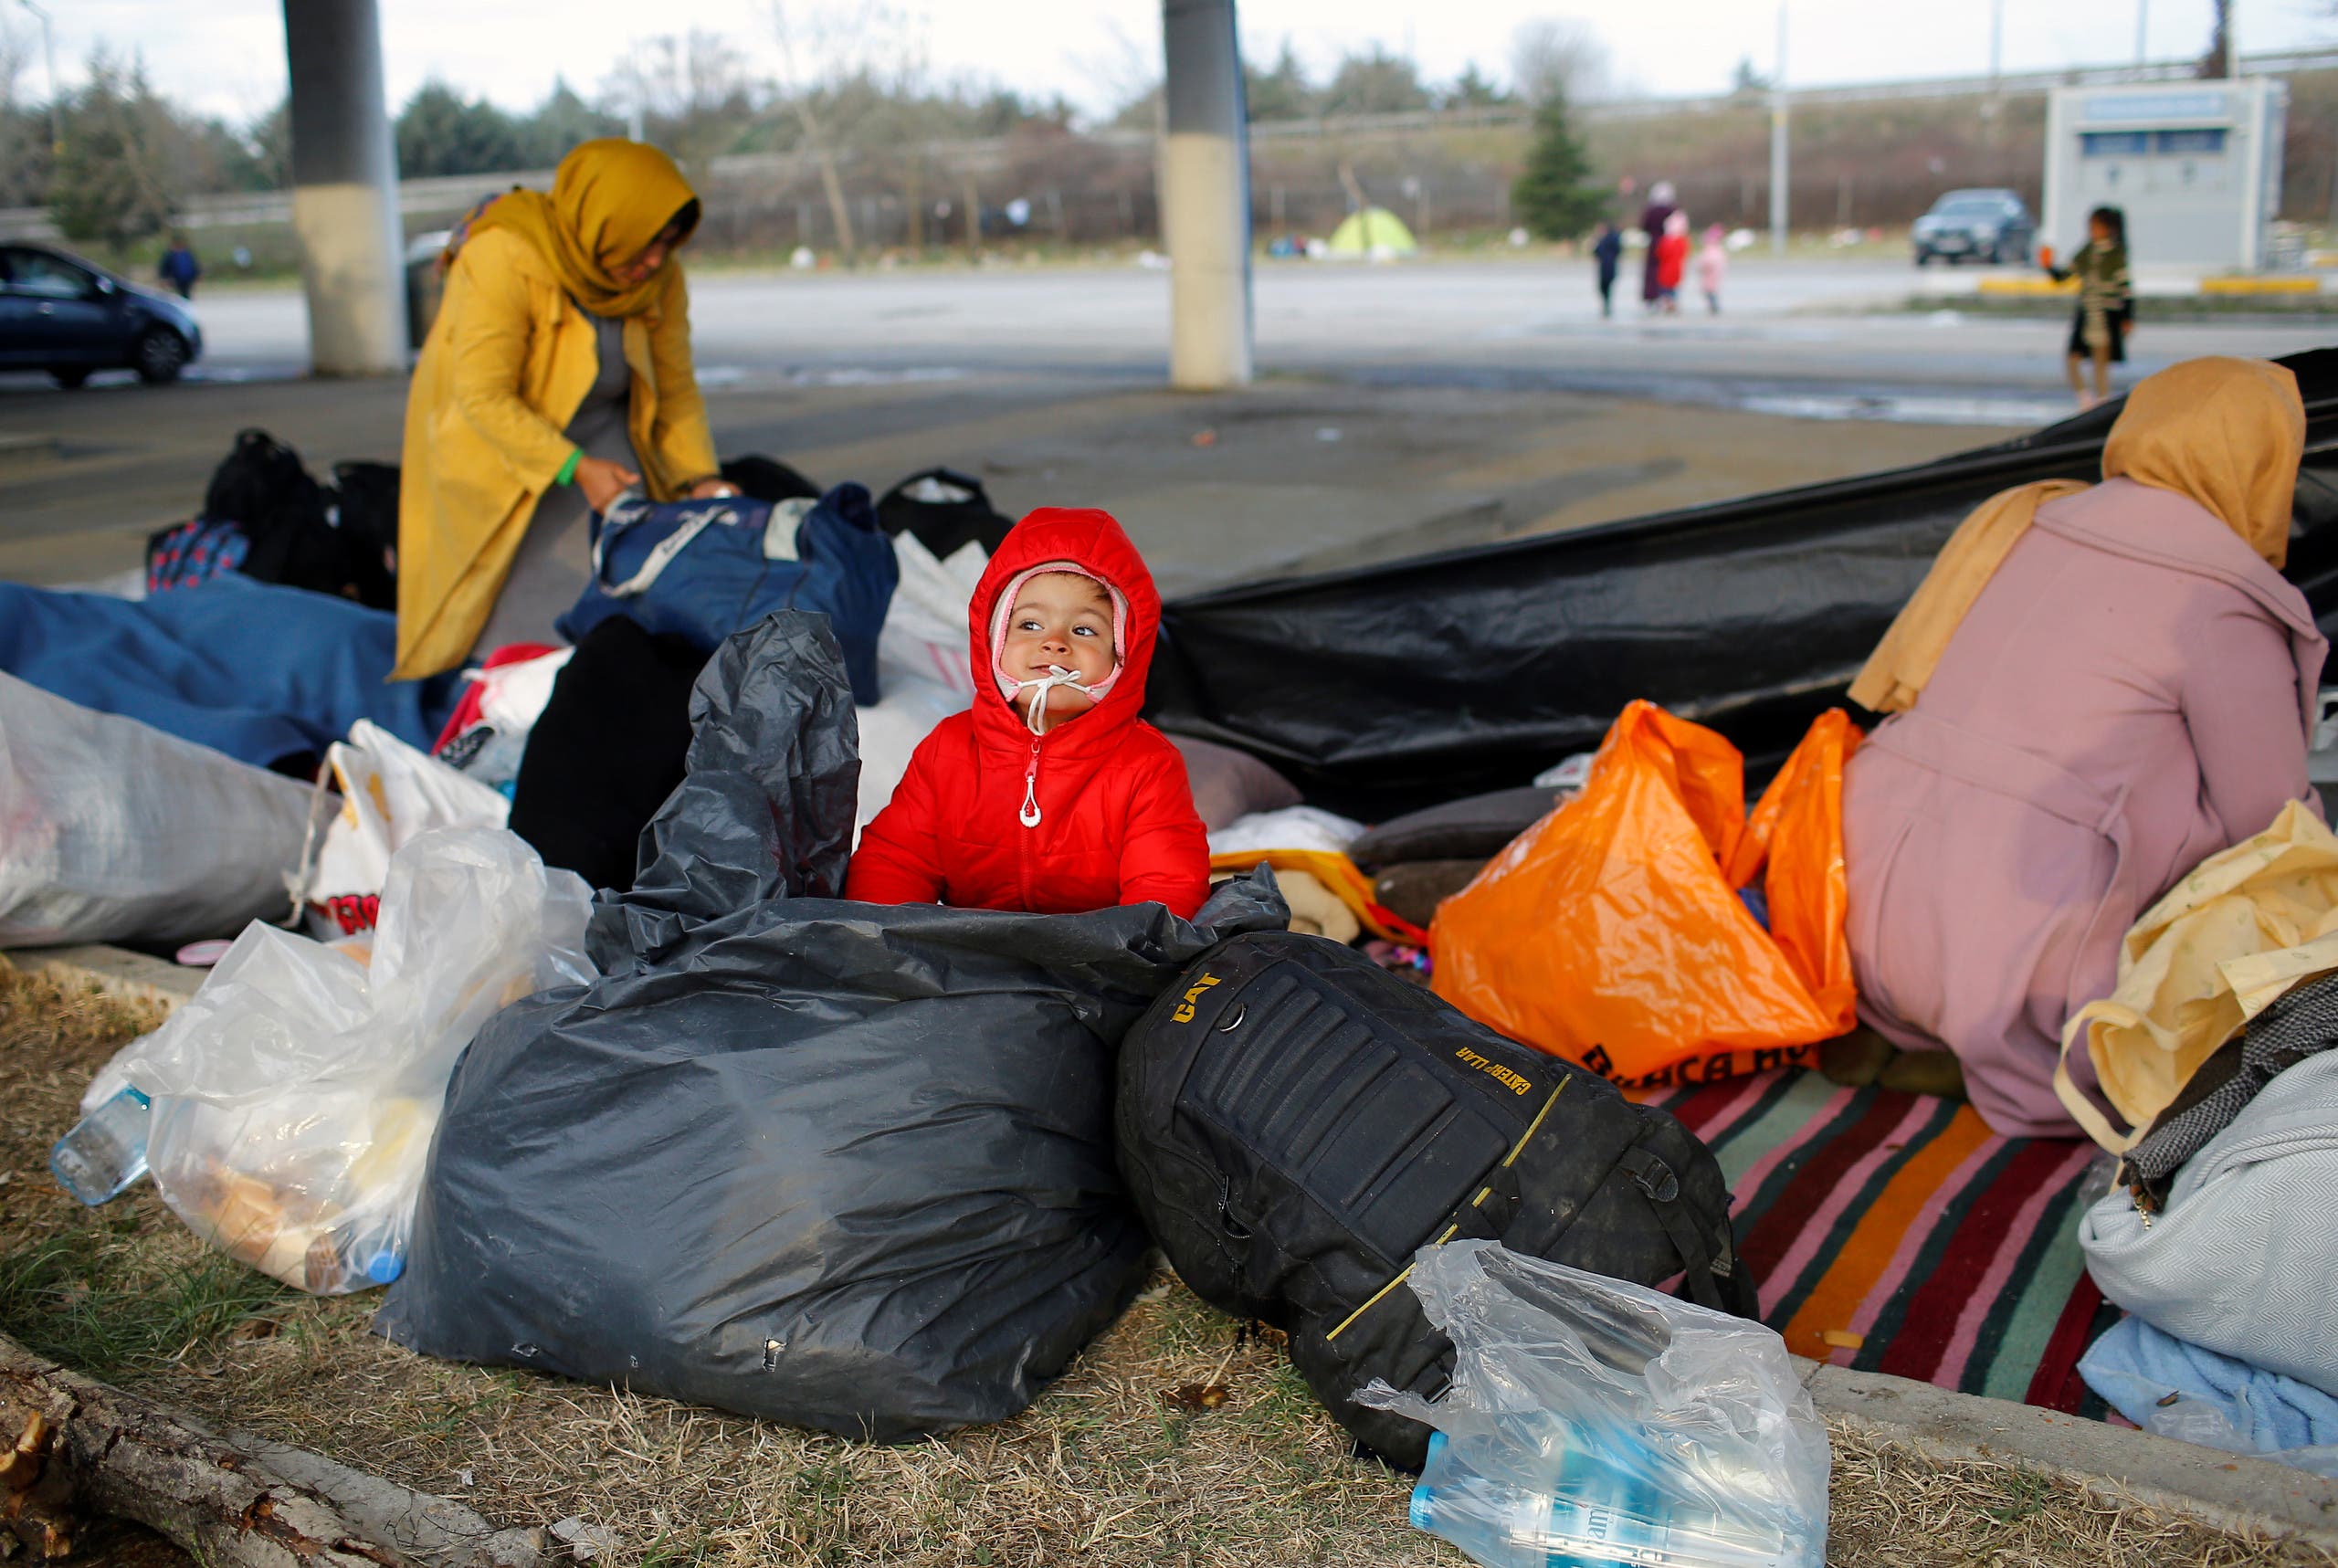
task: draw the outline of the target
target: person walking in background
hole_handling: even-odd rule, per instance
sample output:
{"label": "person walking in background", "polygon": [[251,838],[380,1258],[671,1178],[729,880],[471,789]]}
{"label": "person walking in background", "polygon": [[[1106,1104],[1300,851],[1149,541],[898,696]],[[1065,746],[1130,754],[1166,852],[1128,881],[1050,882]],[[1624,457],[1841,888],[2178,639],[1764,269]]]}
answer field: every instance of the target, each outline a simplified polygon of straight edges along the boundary
{"label": "person walking in background", "polygon": [[160,259],[157,269],[161,279],[183,299],[191,299],[194,284],[201,275],[201,268],[184,235],[174,234]]}
{"label": "person walking in background", "polygon": [[1603,318],[1612,318],[1612,293],[1618,271],[1622,243],[1620,232],[1613,222],[1603,222],[1591,250],[1596,265],[1597,288]]}
{"label": "person walking in background", "polygon": [[1711,314],[1719,314],[1721,290],[1728,270],[1724,227],[1717,224],[1708,227],[1696,259],[1698,286],[1706,299]]}
{"label": "person walking in background", "polygon": [[1652,244],[1651,250],[1656,263],[1659,307],[1664,314],[1678,314],[1678,295],[1690,257],[1689,219],[1684,212],[1675,210],[1665,220],[1661,237]]}
{"label": "person walking in background", "polygon": [[[2047,269],[2058,282],[2077,279],[2080,291],[2065,362],[2069,381],[2081,410],[2091,408],[2110,395],[2110,364],[2125,360],[2124,343],[2133,326],[2133,296],[2122,209],[2107,205],[2095,208],[2089,216],[2089,239],[2065,268],[2052,267],[2050,253],[2045,258]],[[2092,361],[2092,386],[2091,394],[2082,378],[2081,363]]]}
{"label": "person walking in background", "polygon": [[1676,211],[1675,187],[1668,181],[1659,181],[1651,187],[1648,202],[1641,214],[1640,226],[1647,237],[1647,250],[1643,267],[1642,295],[1644,308],[1652,313],[1659,308],[1661,293],[1659,283],[1659,242],[1667,223]]}

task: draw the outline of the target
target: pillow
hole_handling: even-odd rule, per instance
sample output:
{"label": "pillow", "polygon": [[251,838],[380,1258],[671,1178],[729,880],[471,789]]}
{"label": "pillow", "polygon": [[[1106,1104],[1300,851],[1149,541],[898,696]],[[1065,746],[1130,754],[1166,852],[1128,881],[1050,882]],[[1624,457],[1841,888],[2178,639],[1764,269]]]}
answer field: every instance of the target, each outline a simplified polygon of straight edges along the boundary
{"label": "pillow", "polygon": [[1218,743],[1174,735],[1170,738],[1184,757],[1196,810],[1207,829],[1214,832],[1248,815],[1295,806],[1303,799],[1299,790],[1270,766],[1248,753]]}
{"label": "pillow", "polygon": [[1362,867],[1386,866],[1418,860],[1489,859],[1561,803],[1562,790],[1530,785],[1472,796],[1403,816],[1380,824],[1350,846],[1347,853]]}
{"label": "pillow", "polygon": [[1475,858],[1407,861],[1397,863],[1382,871],[1375,880],[1374,897],[1382,906],[1413,924],[1426,929],[1432,924],[1438,903],[1462,890],[1483,868],[1486,861]]}

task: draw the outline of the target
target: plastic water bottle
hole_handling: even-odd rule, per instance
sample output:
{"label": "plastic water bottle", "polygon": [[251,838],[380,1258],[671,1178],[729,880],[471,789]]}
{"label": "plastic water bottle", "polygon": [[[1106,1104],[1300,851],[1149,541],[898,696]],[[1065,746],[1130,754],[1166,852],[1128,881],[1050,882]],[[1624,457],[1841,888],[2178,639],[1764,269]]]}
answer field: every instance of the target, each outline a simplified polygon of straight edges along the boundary
{"label": "plastic water bottle", "polygon": [[1410,1522],[1449,1542],[1489,1568],[1795,1568],[1818,1557],[1791,1548],[1781,1531],[1679,1503],[1636,1471],[1646,1467],[1579,1448],[1557,1457],[1557,1471],[1548,1488],[1529,1489],[1485,1477],[1459,1458],[1442,1432],[1432,1435],[1422,1479],[1412,1493]]}
{"label": "plastic water bottle", "polygon": [[83,1204],[93,1206],[109,1202],[148,1173],[146,1153],[150,1110],[149,1097],[134,1087],[125,1087],[75,1125],[53,1148],[49,1166],[59,1184]]}

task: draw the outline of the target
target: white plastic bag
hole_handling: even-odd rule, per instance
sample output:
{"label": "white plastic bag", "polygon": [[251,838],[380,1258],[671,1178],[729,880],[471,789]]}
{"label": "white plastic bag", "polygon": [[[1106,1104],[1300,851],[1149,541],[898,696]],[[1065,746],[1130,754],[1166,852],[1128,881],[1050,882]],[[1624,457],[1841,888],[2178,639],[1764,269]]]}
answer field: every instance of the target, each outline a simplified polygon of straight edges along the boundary
{"label": "white plastic bag", "polygon": [[1450,1389],[1434,1404],[1375,1380],[1358,1394],[1358,1403],[1406,1415],[1438,1428],[1413,1501],[1413,1521],[1493,1568],[1541,1568],[1556,1560],[1646,1564],[1655,1568],[1818,1568],[1824,1560],[1829,1459],[1825,1430],[1776,1332],[1629,1284],[1509,1252],[1494,1242],[1470,1240],[1422,1248],[1409,1278],[1429,1320],[1453,1340],[1457,1359]]}
{"label": "white plastic bag", "polygon": [[574,655],[574,647],[563,647],[546,654],[470,670],[469,680],[478,689],[477,718],[434,752],[435,757],[510,798],[532,729],[547,706],[559,674]]}
{"label": "white plastic bag", "polygon": [[482,1024],[499,1009],[539,991],[592,978],[582,943],[592,891],[574,873],[546,869],[533,849],[507,830],[459,829],[422,834],[391,857],[368,964],[363,938],[328,946],[270,926],[251,924],[197,991],[154,1033],[132,1043],[99,1075],[82,1100],[87,1111],[131,1083],[152,1099],[147,1159],[163,1198],[201,1237],[279,1279],[318,1294],[341,1294],[395,1278],[404,1259],[415,1201],[453,1064]]}
{"label": "white plastic bag", "polygon": [[302,882],[311,931],[321,937],[344,936],[373,929],[391,857],[422,833],[447,828],[504,828],[511,804],[497,791],[416,749],[363,719],[353,724],[349,740],[333,743],[326,752],[327,771],[342,798],[342,808],[326,830]]}
{"label": "white plastic bag", "polygon": [[865,826],[891,798],[916,748],[943,719],[970,707],[974,694],[969,658],[968,605],[988,561],[980,544],[969,542],[941,561],[912,535],[905,532],[893,540],[900,576],[878,643],[881,701],[858,710],[861,767],[856,826]]}
{"label": "white plastic bag", "polygon": [[287,882],[300,857],[311,793],[301,784],[125,717],[99,713],[0,672],[0,947],[138,940],[169,943],[231,934],[253,919],[278,916],[287,908]]}

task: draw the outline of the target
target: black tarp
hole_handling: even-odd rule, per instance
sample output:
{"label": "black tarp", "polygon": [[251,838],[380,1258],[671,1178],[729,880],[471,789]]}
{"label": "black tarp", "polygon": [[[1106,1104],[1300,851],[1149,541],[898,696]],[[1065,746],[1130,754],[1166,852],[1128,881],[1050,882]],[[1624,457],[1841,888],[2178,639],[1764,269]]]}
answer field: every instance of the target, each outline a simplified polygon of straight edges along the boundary
{"label": "black tarp", "polygon": [[[1315,802],[1369,818],[1524,782],[1567,753],[1593,750],[1627,701],[1645,698],[1719,730],[1741,747],[1756,771],[1783,758],[1819,711],[1845,701],[1844,690],[1958,521],[1989,494],[2036,479],[2099,478],[2101,447],[2120,405],[2113,404],[2016,440],[1902,469],[1501,544],[1191,595],[1165,605],[1147,715],[1167,731],[1246,749],[1288,773]],[[2309,416],[2289,575],[2304,590],[2326,633],[2338,629],[2338,350],[2291,356]]]}
{"label": "black tarp", "polygon": [[689,773],[645,833],[634,889],[597,902],[587,941],[600,980],[526,998],[490,1020],[454,1072],[419,1200],[406,1268],[376,1319],[377,1331],[412,1349],[457,1360],[531,1366],[863,1438],[894,1440],[1014,1415],[1122,1308],[1143,1278],[1146,1237],[1115,1171],[1110,1106],[1118,1039],[1169,982],[1223,935],[1283,925],[1287,911],[1265,878],[1226,883],[1191,924],[1153,903],[1065,917],[839,900],[858,784],[855,713],[839,650],[824,617],[781,611],[719,648],[694,691]]}

